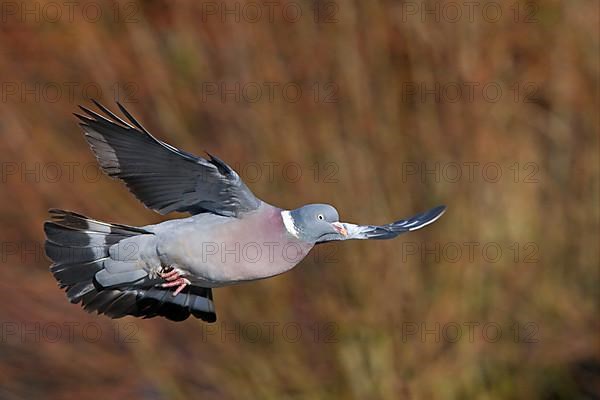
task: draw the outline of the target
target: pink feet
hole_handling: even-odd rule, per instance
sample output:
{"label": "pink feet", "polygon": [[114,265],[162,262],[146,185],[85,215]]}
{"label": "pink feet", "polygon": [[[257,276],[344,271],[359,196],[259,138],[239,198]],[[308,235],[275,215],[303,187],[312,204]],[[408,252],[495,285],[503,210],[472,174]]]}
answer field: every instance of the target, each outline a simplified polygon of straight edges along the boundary
{"label": "pink feet", "polygon": [[189,280],[181,276],[182,272],[176,268],[174,268],[168,272],[158,274],[167,281],[160,286],[165,287],[177,287],[173,294],[174,297],[181,292],[186,286],[192,284]]}

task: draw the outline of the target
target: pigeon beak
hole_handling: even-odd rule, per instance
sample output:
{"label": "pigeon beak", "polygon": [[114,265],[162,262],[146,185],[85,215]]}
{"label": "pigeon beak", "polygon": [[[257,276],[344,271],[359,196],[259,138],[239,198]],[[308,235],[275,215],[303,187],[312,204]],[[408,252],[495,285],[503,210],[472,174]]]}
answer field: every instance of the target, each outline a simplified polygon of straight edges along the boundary
{"label": "pigeon beak", "polygon": [[344,236],[345,237],[347,237],[348,233],[346,229],[342,223],[338,222],[333,222],[331,224],[337,232]]}

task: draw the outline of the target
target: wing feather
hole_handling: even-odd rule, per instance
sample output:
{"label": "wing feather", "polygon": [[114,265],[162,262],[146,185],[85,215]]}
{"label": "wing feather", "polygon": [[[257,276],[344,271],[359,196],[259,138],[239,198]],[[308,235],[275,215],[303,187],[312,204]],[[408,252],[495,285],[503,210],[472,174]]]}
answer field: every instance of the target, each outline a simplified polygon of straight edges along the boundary
{"label": "wing feather", "polygon": [[428,225],[434,222],[442,216],[446,210],[446,206],[442,205],[429,210],[406,219],[401,220],[388,224],[380,226],[374,225],[359,225],[348,223],[342,223],[347,232],[347,236],[337,235],[328,235],[323,237],[319,242],[320,243],[337,240],[364,239],[389,239],[394,238],[403,233],[416,230]]}
{"label": "wing feather", "polygon": [[80,106],[85,115],[76,114],[87,140],[101,167],[109,176],[121,179],[135,196],[148,207],[162,214],[174,211],[195,213],[210,212],[221,215],[237,217],[244,213],[257,209],[260,202],[247,187],[236,172],[224,162],[216,157],[208,154],[208,159],[185,152],[155,138],[120,103],[116,103],[129,122],[122,119],[98,102],[93,102],[104,115]]}

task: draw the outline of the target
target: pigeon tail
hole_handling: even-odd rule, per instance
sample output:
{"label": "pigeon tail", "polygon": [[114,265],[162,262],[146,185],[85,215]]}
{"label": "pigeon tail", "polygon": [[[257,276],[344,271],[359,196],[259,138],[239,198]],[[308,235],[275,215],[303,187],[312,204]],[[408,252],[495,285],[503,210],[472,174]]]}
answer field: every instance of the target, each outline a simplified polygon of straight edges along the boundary
{"label": "pigeon tail", "polygon": [[65,289],[68,299],[73,303],[80,303],[87,312],[95,311],[113,318],[119,318],[128,315],[147,318],[161,316],[177,321],[186,319],[191,314],[208,322],[216,321],[211,289],[194,287],[183,291],[176,296],[171,296],[171,291],[156,287],[157,281],[148,277],[145,271],[140,269],[129,272],[129,279],[124,280],[122,284],[106,287],[97,280],[97,273],[106,273],[105,261],[112,259],[108,249],[122,240],[140,235],[152,235],[150,231],[126,225],[103,223],[73,212],[53,209],[49,211],[53,220],[45,222],[44,229],[47,239],[45,245],[46,254],[53,262],[50,269],[61,288]]}

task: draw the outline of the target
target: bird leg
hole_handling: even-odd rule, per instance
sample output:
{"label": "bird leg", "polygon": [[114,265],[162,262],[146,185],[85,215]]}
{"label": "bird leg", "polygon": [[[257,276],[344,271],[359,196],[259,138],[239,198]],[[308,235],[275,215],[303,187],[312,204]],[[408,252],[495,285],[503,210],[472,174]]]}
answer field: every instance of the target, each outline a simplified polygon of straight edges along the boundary
{"label": "bird leg", "polygon": [[169,271],[158,274],[164,279],[168,282],[162,284],[161,287],[165,288],[168,287],[177,287],[173,294],[174,297],[182,291],[186,286],[192,283],[187,279],[182,276],[183,273],[184,272],[176,268],[174,268]]}

